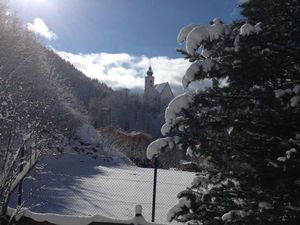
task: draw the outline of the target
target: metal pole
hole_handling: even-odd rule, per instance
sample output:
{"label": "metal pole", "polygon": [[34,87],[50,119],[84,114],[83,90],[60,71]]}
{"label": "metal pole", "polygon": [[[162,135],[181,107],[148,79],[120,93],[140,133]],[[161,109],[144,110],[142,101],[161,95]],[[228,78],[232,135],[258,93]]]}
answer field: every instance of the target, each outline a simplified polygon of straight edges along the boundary
{"label": "metal pole", "polygon": [[150,221],[154,222],[155,220],[155,210],[156,194],[157,178],[157,174],[158,160],[156,156],[154,159],[154,174],[153,189],[153,195],[152,210],[152,220]]}

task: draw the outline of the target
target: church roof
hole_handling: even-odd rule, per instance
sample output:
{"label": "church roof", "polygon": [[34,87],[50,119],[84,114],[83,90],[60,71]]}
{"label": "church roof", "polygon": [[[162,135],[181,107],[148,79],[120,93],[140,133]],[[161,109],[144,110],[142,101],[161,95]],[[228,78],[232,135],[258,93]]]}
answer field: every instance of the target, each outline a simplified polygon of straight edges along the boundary
{"label": "church roof", "polygon": [[168,84],[169,86],[168,82],[164,82],[166,83],[157,84],[154,86],[156,91],[160,94],[161,94],[164,89]]}

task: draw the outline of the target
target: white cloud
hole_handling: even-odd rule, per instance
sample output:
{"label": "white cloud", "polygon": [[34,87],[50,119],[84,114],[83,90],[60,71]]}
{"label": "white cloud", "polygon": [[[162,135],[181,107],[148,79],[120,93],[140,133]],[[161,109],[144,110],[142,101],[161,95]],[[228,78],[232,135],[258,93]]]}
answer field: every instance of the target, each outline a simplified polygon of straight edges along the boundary
{"label": "white cloud", "polygon": [[135,56],[124,53],[115,54],[105,53],[77,54],[55,50],[55,52],[63,58],[71,63],[88,77],[97,79],[105,83],[115,89],[123,88],[144,90],[144,78],[150,63],[154,72],[155,83],[169,82],[175,92],[178,93],[181,89],[181,79],[190,63],[182,58],[169,58],[165,56],[160,56],[151,58],[144,56]]}
{"label": "white cloud", "polygon": [[34,23],[28,23],[26,24],[28,29],[41,36],[49,40],[53,40],[57,39],[57,35],[53,32],[52,32],[41,18],[35,18],[33,22]]}

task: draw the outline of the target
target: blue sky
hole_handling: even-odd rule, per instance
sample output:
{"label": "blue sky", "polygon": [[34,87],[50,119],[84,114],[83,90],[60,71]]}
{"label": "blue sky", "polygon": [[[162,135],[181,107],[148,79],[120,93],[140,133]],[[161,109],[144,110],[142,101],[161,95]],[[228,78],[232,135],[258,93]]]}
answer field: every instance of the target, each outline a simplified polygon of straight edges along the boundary
{"label": "blue sky", "polygon": [[[68,56],[67,59],[88,76],[107,82],[103,74],[91,71],[87,72],[86,68],[93,62],[83,64],[79,61],[86,61],[90,58],[95,61],[100,60],[102,52],[110,57],[115,56],[118,61],[121,53],[131,57],[131,61],[119,62],[123,69],[129,73],[133,63],[139,63],[144,62],[139,71],[135,69],[133,77],[139,78],[136,86],[124,85],[129,88],[139,88],[142,84],[143,71],[142,66],[146,67],[150,60],[154,62],[153,66],[157,73],[158,82],[168,81],[172,76],[161,77],[159,59],[168,59],[172,60],[181,57],[175,50],[178,46],[176,38],[181,27],[190,23],[207,24],[215,17],[220,17],[227,23],[238,17],[238,0],[10,0],[11,7],[21,18],[24,23],[29,25],[33,30],[43,36],[42,41],[46,46],[50,46],[63,56]],[[119,89],[123,85],[119,82],[115,87]],[[114,87],[116,81],[107,83]],[[106,78],[113,75],[104,74]],[[185,67],[189,64],[181,62]],[[176,87],[179,82],[173,82]],[[181,73],[186,69],[182,67]],[[97,62],[98,67],[102,62]],[[116,65],[111,64],[116,70]],[[73,61],[77,56],[77,62]],[[119,75],[118,79],[123,79]],[[85,58],[81,60],[80,56]],[[94,57],[90,57],[92,53]]]}

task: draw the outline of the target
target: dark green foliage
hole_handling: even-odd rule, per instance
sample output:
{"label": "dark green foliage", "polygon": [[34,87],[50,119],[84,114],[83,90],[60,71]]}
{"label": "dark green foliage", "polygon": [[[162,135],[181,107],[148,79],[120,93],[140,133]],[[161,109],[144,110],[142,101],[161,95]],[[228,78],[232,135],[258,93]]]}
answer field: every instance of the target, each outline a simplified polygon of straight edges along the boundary
{"label": "dark green foliage", "polygon": [[[178,197],[191,200],[191,209],[184,207],[173,218],[182,221],[190,221],[190,223],[221,224],[300,224],[300,121],[299,102],[295,101],[299,98],[300,72],[300,2],[292,0],[283,1],[277,0],[251,0],[240,7],[245,18],[230,25],[229,32],[217,40],[204,42],[202,47],[209,50],[216,65],[208,72],[201,70],[195,77],[200,80],[207,78],[215,79],[213,87],[196,93],[189,109],[183,111],[185,130],[179,133],[183,146],[193,148],[194,154],[200,157],[199,164],[203,169],[203,174],[200,182],[194,181],[194,185],[186,191],[180,193]],[[240,28],[247,21],[253,26],[261,21],[261,30],[247,35],[240,35]],[[220,85],[225,78],[227,81],[225,86]],[[198,60],[204,60],[200,56]]]}

